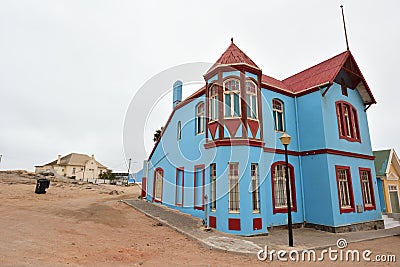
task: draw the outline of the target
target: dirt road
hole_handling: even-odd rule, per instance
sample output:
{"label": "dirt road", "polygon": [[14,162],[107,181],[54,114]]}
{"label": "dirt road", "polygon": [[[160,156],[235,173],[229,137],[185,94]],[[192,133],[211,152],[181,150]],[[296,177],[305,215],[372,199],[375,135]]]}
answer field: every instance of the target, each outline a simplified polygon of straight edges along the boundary
{"label": "dirt road", "polygon": [[[0,173],[0,266],[134,266],[138,265],[151,266],[184,266],[188,265],[205,266],[238,266],[258,264],[263,265],[285,266],[285,262],[260,262],[255,258],[247,257],[209,250],[202,247],[197,243],[174,231],[165,226],[159,226],[156,222],[119,201],[120,199],[137,197],[140,191],[137,186],[121,187],[106,185],[82,185],[58,182],[52,182],[46,194],[40,195],[34,194],[36,180],[26,175]],[[375,253],[382,253],[393,252],[400,256],[400,237],[392,237],[383,239],[354,244],[353,248],[361,248],[366,247],[373,248]],[[370,266],[381,266],[383,265],[374,263]],[[395,266],[392,262],[389,266]]]}

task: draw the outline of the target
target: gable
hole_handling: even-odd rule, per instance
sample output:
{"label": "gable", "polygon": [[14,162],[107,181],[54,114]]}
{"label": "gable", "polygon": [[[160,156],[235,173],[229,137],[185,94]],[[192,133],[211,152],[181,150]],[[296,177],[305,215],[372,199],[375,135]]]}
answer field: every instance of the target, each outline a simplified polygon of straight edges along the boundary
{"label": "gable", "polygon": [[373,154],[375,158],[374,162],[376,174],[378,176],[385,176],[387,170],[391,149],[387,150],[373,151]]}
{"label": "gable", "polygon": [[285,93],[295,96],[309,93],[321,87],[328,87],[334,83],[343,84],[348,88],[358,91],[365,106],[366,105],[377,103],[355,60],[350,51],[345,51],[331,58],[289,77],[281,81],[265,75],[262,76],[262,84],[265,86],[275,88]]}

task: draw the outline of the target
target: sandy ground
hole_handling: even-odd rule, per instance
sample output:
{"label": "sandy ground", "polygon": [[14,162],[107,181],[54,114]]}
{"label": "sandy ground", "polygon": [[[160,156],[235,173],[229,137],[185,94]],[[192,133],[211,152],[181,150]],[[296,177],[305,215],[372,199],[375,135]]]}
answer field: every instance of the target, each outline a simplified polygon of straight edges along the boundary
{"label": "sandy ground", "polygon": [[[238,266],[259,264],[260,265],[285,266],[289,263],[274,261],[259,262],[256,257],[241,256],[208,249],[165,226],[159,226],[156,222],[119,201],[121,199],[138,197],[140,190],[138,186],[122,187],[118,186],[85,184],[81,185],[62,182],[52,182],[46,194],[40,195],[34,193],[36,178],[31,175],[0,172],[0,266],[134,266],[138,265],[149,266],[185,266],[189,265],[202,266]],[[397,261],[400,261],[400,237],[392,237],[349,245],[349,249],[371,249],[376,254],[393,254],[397,256]],[[397,263],[371,263],[359,262],[357,266],[398,266]],[[343,265],[343,263],[323,262],[320,266]],[[290,263],[297,266],[309,266],[309,263]]]}

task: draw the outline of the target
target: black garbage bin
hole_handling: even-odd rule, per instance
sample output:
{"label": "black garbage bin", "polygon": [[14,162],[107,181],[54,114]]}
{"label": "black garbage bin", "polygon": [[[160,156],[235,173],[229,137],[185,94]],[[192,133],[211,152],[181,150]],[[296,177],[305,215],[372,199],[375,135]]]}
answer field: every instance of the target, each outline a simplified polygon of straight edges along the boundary
{"label": "black garbage bin", "polygon": [[50,182],[50,180],[45,178],[40,178],[42,179],[38,179],[37,182],[35,190],[36,195],[37,194],[44,194],[46,193],[46,189],[49,188]]}

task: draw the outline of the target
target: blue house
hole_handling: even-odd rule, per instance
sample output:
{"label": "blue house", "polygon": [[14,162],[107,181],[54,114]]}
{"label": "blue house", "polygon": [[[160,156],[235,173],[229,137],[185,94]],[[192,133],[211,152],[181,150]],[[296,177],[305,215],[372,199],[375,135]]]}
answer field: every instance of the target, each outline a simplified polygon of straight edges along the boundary
{"label": "blue house", "polygon": [[173,110],[159,139],[149,157],[143,173],[143,184],[147,200],[201,218],[211,227],[223,232],[241,235],[266,234],[271,227],[287,225],[287,209],[285,181],[285,150],[279,139],[284,132],[292,137],[288,149],[289,173],[293,223],[332,232],[337,232],[384,228],[382,219],[368,125],[367,109],[376,102],[351,52],[346,51],[281,81],[266,75],[232,40],[231,44],[211,68],[204,73],[205,86],[186,99],[182,101],[182,82],[178,81],[174,84]]}

